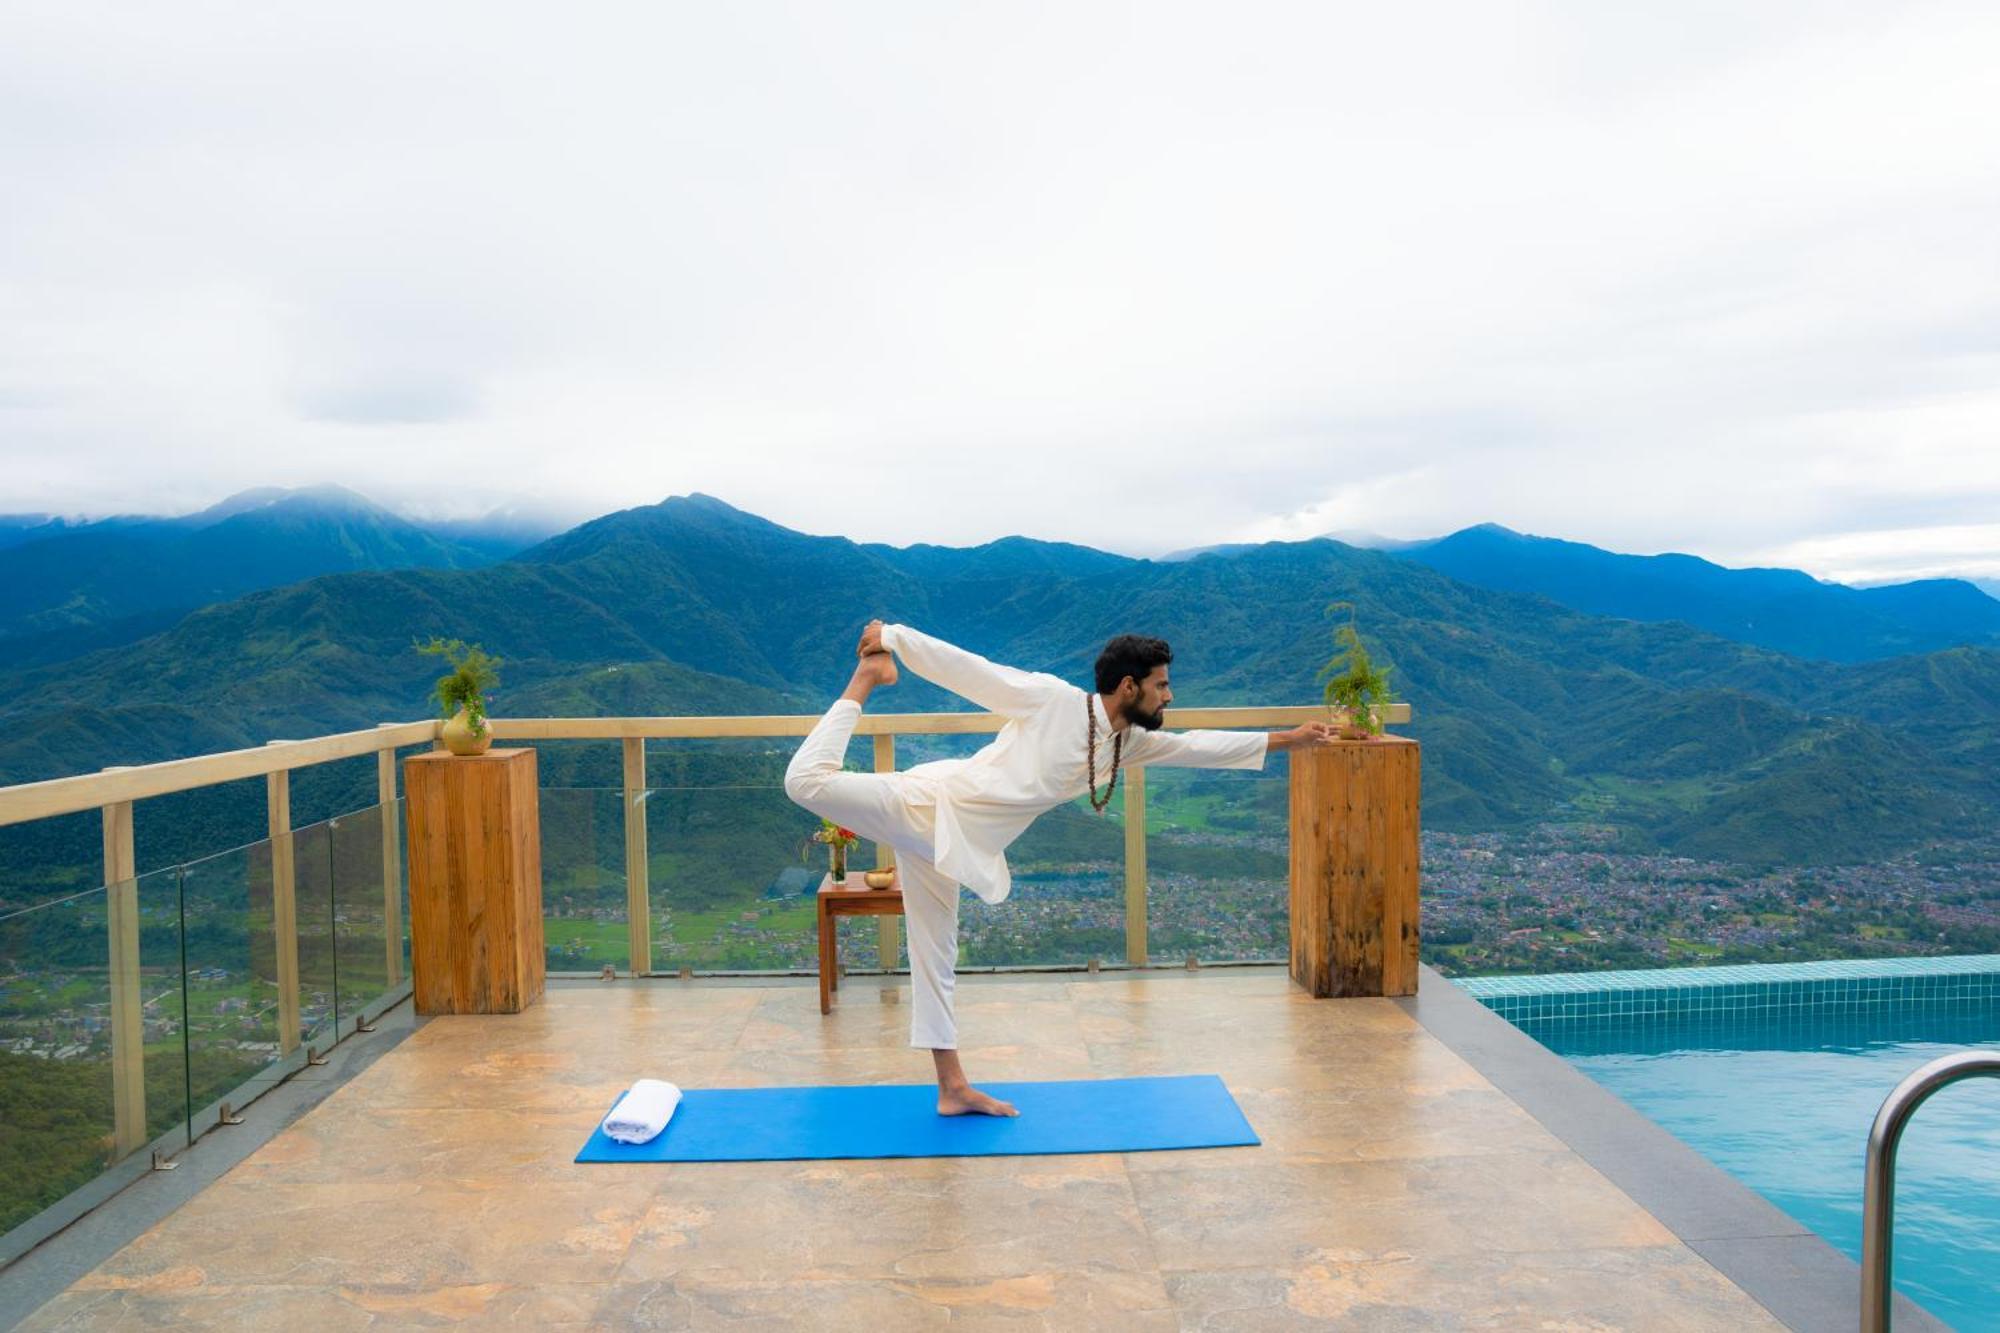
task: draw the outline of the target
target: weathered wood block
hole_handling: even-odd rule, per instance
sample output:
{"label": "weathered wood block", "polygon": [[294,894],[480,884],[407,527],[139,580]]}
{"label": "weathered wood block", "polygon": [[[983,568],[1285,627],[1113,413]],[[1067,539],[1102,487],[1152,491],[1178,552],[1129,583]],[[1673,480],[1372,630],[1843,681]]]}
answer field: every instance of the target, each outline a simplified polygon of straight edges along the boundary
{"label": "weathered wood block", "polygon": [[1409,738],[1387,736],[1371,741],[1340,741],[1290,752],[1290,976],[1315,996],[1396,996],[1416,993],[1419,950],[1419,849],[1420,745]]}
{"label": "weathered wood block", "polygon": [[478,756],[456,756],[440,751],[411,756],[404,765],[408,842],[412,976],[415,1007],[419,1014],[506,1013],[522,1011],[542,994],[546,982],[536,752],[524,749],[493,749]]}

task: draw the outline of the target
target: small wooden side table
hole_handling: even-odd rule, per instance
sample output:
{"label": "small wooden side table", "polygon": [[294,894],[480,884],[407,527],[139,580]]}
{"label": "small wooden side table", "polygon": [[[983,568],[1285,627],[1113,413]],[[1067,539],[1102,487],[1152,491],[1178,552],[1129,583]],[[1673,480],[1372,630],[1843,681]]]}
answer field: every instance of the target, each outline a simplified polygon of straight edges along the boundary
{"label": "small wooden side table", "polygon": [[835,888],[830,872],[824,877],[817,893],[817,921],[820,1006],[822,1014],[830,1013],[832,994],[838,987],[837,942],[837,920],[843,916],[904,915],[904,907],[899,875],[886,890],[867,888],[862,871],[851,871],[848,877],[849,888]]}

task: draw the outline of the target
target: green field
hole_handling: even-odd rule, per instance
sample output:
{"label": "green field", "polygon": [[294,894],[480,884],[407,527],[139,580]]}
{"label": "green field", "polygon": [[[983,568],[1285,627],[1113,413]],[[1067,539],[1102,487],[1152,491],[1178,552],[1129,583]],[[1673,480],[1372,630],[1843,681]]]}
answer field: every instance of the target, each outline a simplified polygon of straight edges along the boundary
{"label": "green field", "polygon": [[1726,789],[1728,785],[1703,776],[1678,779],[1643,779],[1597,774],[1583,778],[1587,792],[1573,799],[1572,804],[1600,817],[1618,809],[1626,819],[1643,818],[1648,812],[1666,810],[1681,814],[1692,814]]}

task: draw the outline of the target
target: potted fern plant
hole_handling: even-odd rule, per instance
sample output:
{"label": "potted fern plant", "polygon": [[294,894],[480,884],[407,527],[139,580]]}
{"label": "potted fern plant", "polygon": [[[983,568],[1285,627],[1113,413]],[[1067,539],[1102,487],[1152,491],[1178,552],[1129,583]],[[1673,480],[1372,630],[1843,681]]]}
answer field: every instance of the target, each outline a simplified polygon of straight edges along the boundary
{"label": "potted fern plant", "polygon": [[493,736],[487,720],[485,694],[498,684],[497,669],[501,660],[488,655],[479,645],[434,636],[428,643],[412,644],[419,653],[446,658],[453,670],[437,679],[432,691],[445,719],[438,738],[451,754],[465,756],[481,754],[490,748]]}
{"label": "potted fern plant", "polygon": [[1349,620],[1333,629],[1336,651],[1321,668],[1317,677],[1324,681],[1324,700],[1344,739],[1369,739],[1382,733],[1382,725],[1376,708],[1396,700],[1389,686],[1387,669],[1374,664],[1362,643],[1354,625],[1354,604],[1337,600],[1326,607],[1329,613],[1345,609]]}

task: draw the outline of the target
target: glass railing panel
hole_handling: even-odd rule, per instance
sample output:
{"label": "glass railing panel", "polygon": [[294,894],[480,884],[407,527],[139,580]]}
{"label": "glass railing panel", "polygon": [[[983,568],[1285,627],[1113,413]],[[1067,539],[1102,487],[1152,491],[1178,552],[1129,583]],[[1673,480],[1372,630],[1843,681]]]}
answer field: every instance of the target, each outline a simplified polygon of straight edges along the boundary
{"label": "glass railing panel", "polygon": [[245,1101],[283,1078],[285,1047],[281,1041],[277,953],[273,921],[271,844],[266,840],[191,862],[183,868],[186,935],[189,1087],[196,1134],[210,1127],[213,1104],[225,1099]]}
{"label": "glass railing panel", "polygon": [[608,963],[622,970],[629,967],[630,953],[626,897],[623,792],[620,788],[542,788],[539,793],[546,965],[551,972],[595,971]]}
{"label": "glass railing panel", "polygon": [[168,1151],[191,1142],[189,1122],[190,1094],[186,1056],[187,998],[185,979],[185,910],[182,866],[171,866],[139,876],[136,881],[140,944],[139,1002],[141,1007],[146,1095],[146,1137],[150,1141],[173,1131],[175,1140]]}
{"label": "glass railing panel", "polygon": [[[289,780],[290,815],[296,828],[340,817],[372,806],[378,798],[378,758],[373,753],[291,769]],[[396,752],[401,756],[421,753],[430,747],[418,746]]]}
{"label": "glass railing panel", "polygon": [[402,801],[385,806],[372,806],[330,821],[328,839],[334,925],[334,1007],[342,1032],[351,1031],[356,1018],[378,1011],[383,999],[409,979],[409,954],[406,843],[401,830]]}
{"label": "glass railing panel", "polygon": [[1151,963],[1182,963],[1190,954],[1203,962],[1284,962],[1289,954],[1289,771],[1280,763],[1260,771],[1163,767],[1146,769],[1147,877],[1147,938]]}
{"label": "glass railing panel", "polygon": [[298,942],[298,1005],[300,1042],[323,1050],[336,1039],[337,942],[330,824],[322,822],[295,829],[292,836],[295,865],[295,899]]}
{"label": "glass railing panel", "polygon": [[[645,796],[653,970],[810,970],[816,965],[815,894],[830,865],[827,847],[810,841],[819,819],[789,800],[781,785],[653,788]],[[851,967],[876,967],[875,926],[871,920],[863,932],[843,930],[843,957]],[[875,864],[874,844],[864,843],[850,851],[850,872],[857,875]]]}
{"label": "glass railing panel", "polygon": [[[93,810],[0,827],[0,916],[102,888],[105,877],[102,812]],[[154,865],[163,862],[141,858],[139,864]]]}
{"label": "glass railing panel", "polygon": [[1041,814],[1006,851],[1012,882],[1009,899],[992,906],[970,893],[962,894],[960,906],[961,965],[966,966],[1085,966],[1094,958],[1111,964],[1125,959],[1124,826],[1110,814],[1122,809],[1122,788],[1105,814],[1099,816],[1082,797]]}
{"label": "glass railing panel", "polygon": [[[519,742],[502,739],[495,743],[502,748],[531,747],[536,751],[537,781],[544,790],[602,790],[618,788],[622,783],[622,746],[617,740],[540,740]],[[657,747],[666,742],[654,741],[650,745]]]}
{"label": "glass railing panel", "polygon": [[4,1233],[86,1183],[111,1164],[114,1119],[108,1017],[111,1001],[106,944],[107,892],[101,888],[0,916],[0,1105],[0,1233]]}
{"label": "glass railing panel", "polygon": [[[150,868],[191,862],[199,858],[252,844],[269,836],[270,814],[267,777],[260,776],[218,783],[190,790],[167,793],[135,803],[133,829],[136,865]],[[293,823],[308,822],[294,802]]]}
{"label": "glass railing panel", "polygon": [[[104,889],[97,889],[0,915],[0,1235],[51,1207],[165,1135],[170,1149],[186,1143],[187,1117],[181,910],[177,867]],[[113,1012],[122,1000],[136,1016],[139,1046],[133,1123],[120,1138]],[[136,909],[137,972],[115,982],[110,969],[110,918],[115,897]]]}

